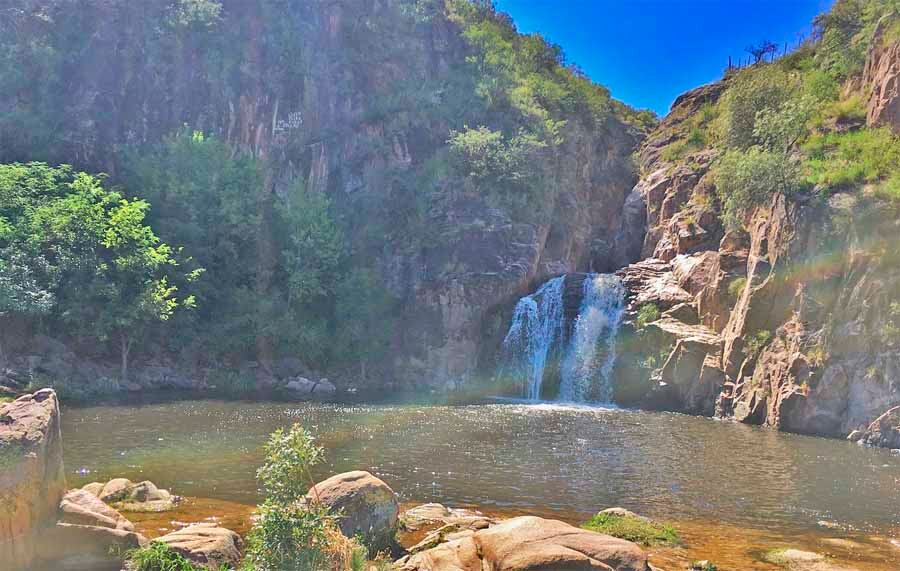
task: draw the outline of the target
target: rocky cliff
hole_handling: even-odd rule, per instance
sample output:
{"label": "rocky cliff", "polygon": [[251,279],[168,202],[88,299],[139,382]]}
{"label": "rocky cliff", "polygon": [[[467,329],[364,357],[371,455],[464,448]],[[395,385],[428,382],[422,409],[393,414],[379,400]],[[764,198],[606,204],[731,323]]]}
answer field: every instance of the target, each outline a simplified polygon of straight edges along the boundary
{"label": "rocky cliff", "polygon": [[[642,406],[723,417],[795,432],[842,437],[870,426],[871,441],[889,441],[880,427],[893,425],[889,414],[873,422],[900,402],[900,344],[897,333],[900,268],[896,249],[900,228],[895,208],[868,185],[846,186],[834,192],[812,187],[790,196],[778,192],[744,212],[739,228],[724,226],[713,166],[720,151],[712,145],[696,145],[684,153],[685,137],[730,87],[734,74],[721,81],[692,90],[679,98],[657,130],[649,136],[640,153],[642,177],[626,201],[632,212],[622,219],[643,220],[646,232],[639,237],[632,227],[623,227],[618,235],[628,241],[632,264],[619,271],[629,288],[634,355],[623,360],[618,372],[621,394]],[[886,44],[880,37],[887,24],[883,20],[870,47],[862,79],[851,80],[845,90],[866,93],[868,126],[900,127],[893,110],[900,100],[897,91],[898,43]],[[820,127],[842,131],[865,128],[861,122]]]}
{"label": "rocky cliff", "polygon": [[0,519],[0,558],[5,568],[28,569],[38,555],[39,539],[48,533],[56,521],[59,504],[66,490],[62,451],[58,402],[54,391],[45,389],[0,406]]}
{"label": "rocky cliff", "polygon": [[[262,185],[253,189],[259,224],[254,259],[253,295],[278,303],[271,283],[284,271],[271,236],[274,216],[295,187],[328,196],[347,236],[354,262],[373,267],[398,305],[399,318],[390,341],[392,361],[376,383],[392,377],[407,385],[449,387],[472,376],[482,336],[493,327],[492,316],[535,283],[560,272],[609,268],[624,239],[616,236],[625,197],[635,182],[630,156],[642,134],[625,120],[629,111],[582,77],[565,70],[558,48],[540,43],[527,65],[571,83],[573,92],[554,102],[531,86],[516,86],[505,67],[493,65],[484,54],[520,40],[508,20],[487,11],[470,34],[465,19],[476,4],[443,1],[381,0],[290,3],[262,0],[115,2],[34,0],[9,19],[9,51],[17,65],[46,66],[48,73],[17,84],[14,75],[0,96],[11,110],[0,130],[0,160],[49,160],[122,177],[123,149],[142,154],[185,127],[225,140],[235,153],[251,157],[261,165]],[[522,196],[498,199],[496,185],[474,185],[466,172],[448,172],[448,139],[453,133],[482,125],[510,134],[547,130],[551,142],[530,162],[538,174],[519,184],[538,186],[539,200]],[[275,339],[260,334],[256,358],[272,376]],[[15,42],[24,35],[34,38],[33,46]]]}

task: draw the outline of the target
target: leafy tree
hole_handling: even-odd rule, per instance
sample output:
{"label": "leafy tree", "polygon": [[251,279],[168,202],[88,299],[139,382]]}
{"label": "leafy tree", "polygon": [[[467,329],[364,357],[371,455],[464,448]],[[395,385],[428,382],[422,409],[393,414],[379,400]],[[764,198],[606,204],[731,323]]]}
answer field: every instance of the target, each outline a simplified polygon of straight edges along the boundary
{"label": "leafy tree", "polygon": [[721,159],[718,165],[716,178],[717,190],[723,205],[723,219],[729,227],[739,227],[741,223],[741,215],[755,206],[765,203],[775,192],[790,195],[802,187],[799,167],[793,159],[783,153],[767,151],[757,147],[753,147],[746,151],[728,151]]}
{"label": "leafy tree", "polygon": [[[178,288],[170,283],[177,264],[168,245],[160,241],[144,220],[149,203],[142,200],[129,200],[117,192],[105,189],[100,178],[84,173],[75,173],[68,167],[53,168],[43,164],[0,165],[0,195],[5,196],[0,208],[0,219],[5,223],[0,245],[4,307],[21,314],[49,313],[72,330],[102,341],[116,340],[120,351],[122,379],[127,379],[129,356],[133,345],[157,323],[168,320],[178,308],[192,308],[195,302],[194,297],[176,298]],[[192,282],[199,274],[195,270],[185,279]]]}
{"label": "leafy tree", "polygon": [[338,325],[338,336],[343,358],[348,360],[352,359],[359,363],[361,379],[366,380],[368,365],[381,360],[388,352],[394,330],[392,317],[396,308],[395,302],[374,271],[365,267],[350,271],[347,277],[341,280],[336,291],[336,306],[335,315]]}

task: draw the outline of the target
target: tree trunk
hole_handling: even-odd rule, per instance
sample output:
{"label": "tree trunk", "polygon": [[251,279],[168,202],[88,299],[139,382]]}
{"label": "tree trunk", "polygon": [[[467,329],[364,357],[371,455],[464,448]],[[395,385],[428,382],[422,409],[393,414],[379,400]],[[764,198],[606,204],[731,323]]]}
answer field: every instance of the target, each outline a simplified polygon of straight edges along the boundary
{"label": "tree trunk", "polygon": [[124,383],[128,381],[128,368],[129,356],[133,341],[127,334],[123,333],[120,336],[121,360],[120,381]]}

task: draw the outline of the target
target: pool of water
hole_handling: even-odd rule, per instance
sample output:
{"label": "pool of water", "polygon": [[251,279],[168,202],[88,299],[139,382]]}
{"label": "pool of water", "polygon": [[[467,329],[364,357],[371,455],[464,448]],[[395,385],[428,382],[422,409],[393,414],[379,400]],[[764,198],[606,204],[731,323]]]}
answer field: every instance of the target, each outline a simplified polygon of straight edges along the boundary
{"label": "pool of water", "polygon": [[63,407],[64,455],[70,483],[78,484],[122,476],[135,480],[148,479],[181,495],[252,504],[259,499],[254,477],[266,436],[276,428],[300,423],[312,431],[326,451],[327,462],[316,469],[316,478],[351,469],[368,469],[389,483],[406,503],[436,501],[452,505],[474,505],[499,512],[533,512],[576,521],[608,506],[622,506],[651,517],[688,522],[715,522],[719,526],[777,537],[798,537],[823,531],[889,536],[900,527],[900,458],[885,450],[866,449],[843,441],[786,434],[744,425],[682,415],[549,404],[498,402],[462,406],[364,405],[197,400],[137,405]]}

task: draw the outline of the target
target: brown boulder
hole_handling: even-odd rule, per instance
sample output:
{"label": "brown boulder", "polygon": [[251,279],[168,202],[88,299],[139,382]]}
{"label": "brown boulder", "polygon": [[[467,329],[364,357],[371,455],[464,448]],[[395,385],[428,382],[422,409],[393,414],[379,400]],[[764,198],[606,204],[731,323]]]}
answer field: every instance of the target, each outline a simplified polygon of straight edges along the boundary
{"label": "brown boulder", "polygon": [[12,402],[0,405],[0,503],[4,508],[0,512],[0,559],[5,569],[29,568],[38,552],[37,539],[55,523],[59,504],[66,489],[62,453],[59,410],[56,394],[52,389],[43,389],[31,395],[25,395]]}
{"label": "brown boulder", "polygon": [[615,571],[649,571],[646,555],[638,546],[630,542],[574,527],[563,522],[524,515],[411,556],[402,566],[402,571],[480,571],[487,569],[498,571],[587,571],[592,570]]}
{"label": "brown boulder", "polygon": [[74,489],[67,493],[60,504],[60,521],[65,523],[96,526],[129,531],[135,530],[133,524],[114,509],[89,492],[82,489]]}
{"label": "brown boulder", "polygon": [[233,531],[208,523],[197,523],[153,540],[163,543],[189,560],[196,565],[207,568],[215,569],[224,565],[235,567],[240,562],[243,543],[239,535]]}
{"label": "brown boulder", "polygon": [[129,550],[147,545],[146,537],[132,531],[99,526],[74,524],[60,522],[46,532],[41,539],[39,557],[44,562],[46,568],[65,569],[73,565],[80,569],[104,569],[117,562],[121,562],[125,553]]}
{"label": "brown boulder", "polygon": [[900,406],[896,406],[888,410],[871,423],[861,436],[861,440],[867,445],[896,449],[900,448]]}
{"label": "brown boulder", "polygon": [[353,471],[333,476],[315,485],[307,495],[307,501],[320,502],[329,507],[332,511],[341,513],[340,526],[343,533],[348,537],[360,536],[368,547],[376,551],[389,548],[394,544],[394,537],[397,530],[399,511],[399,503],[396,493],[384,482],[366,471]]}

